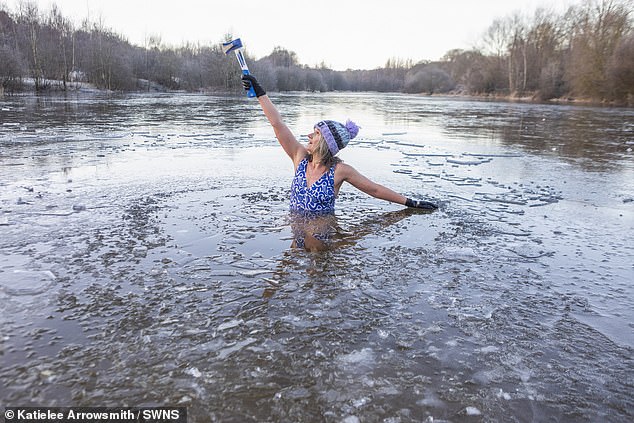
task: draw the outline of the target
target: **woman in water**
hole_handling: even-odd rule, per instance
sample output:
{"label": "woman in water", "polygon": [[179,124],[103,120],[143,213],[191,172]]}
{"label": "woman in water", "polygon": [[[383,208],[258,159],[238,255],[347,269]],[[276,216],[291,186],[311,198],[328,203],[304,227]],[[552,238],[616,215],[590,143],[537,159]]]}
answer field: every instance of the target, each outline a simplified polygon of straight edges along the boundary
{"label": "woman in water", "polygon": [[[412,200],[386,187],[372,181],[344,162],[335,155],[342,149],[356,136],[359,130],[358,126],[349,120],[344,124],[330,120],[323,120],[315,124],[312,133],[308,135],[308,144],[304,145],[299,142],[284,122],[279,112],[253,75],[242,75],[242,82],[245,89],[253,88],[265,115],[272,126],[279,143],[293,162],[295,169],[295,174],[291,188],[290,208],[292,212],[313,217],[317,215],[334,215],[335,200],[343,183],[347,182],[363,192],[376,198],[415,208],[433,210],[437,208],[435,204],[425,201]],[[314,236],[320,241],[319,236]]]}

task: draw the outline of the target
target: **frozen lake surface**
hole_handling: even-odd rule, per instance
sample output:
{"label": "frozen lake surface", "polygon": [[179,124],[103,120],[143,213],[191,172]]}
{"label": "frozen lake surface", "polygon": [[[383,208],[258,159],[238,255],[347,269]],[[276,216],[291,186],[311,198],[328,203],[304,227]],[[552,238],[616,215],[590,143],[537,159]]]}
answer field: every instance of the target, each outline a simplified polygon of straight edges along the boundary
{"label": "frozen lake surface", "polygon": [[505,103],[383,94],[293,94],[272,96],[295,134],[307,134],[320,119],[355,120],[363,129],[340,156],[367,176],[410,197],[439,201],[441,208],[430,215],[376,200],[345,184],[338,199],[332,249],[318,254],[291,247],[294,226],[287,211],[292,169],[255,101],[202,95],[171,94],[110,97],[4,97],[0,104],[0,399],[4,405],[114,406],[187,405],[191,422],[247,422],[276,421],[357,422],[484,421],[631,422],[634,413],[634,110]]}

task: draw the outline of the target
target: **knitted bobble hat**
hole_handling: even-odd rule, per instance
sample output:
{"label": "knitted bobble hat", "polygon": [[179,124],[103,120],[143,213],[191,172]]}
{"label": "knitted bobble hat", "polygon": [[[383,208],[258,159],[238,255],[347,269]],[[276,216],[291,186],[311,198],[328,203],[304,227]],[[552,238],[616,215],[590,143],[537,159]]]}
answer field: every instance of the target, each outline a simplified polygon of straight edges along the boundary
{"label": "knitted bobble hat", "polygon": [[348,144],[350,140],[356,137],[359,131],[359,127],[355,123],[348,119],[345,124],[331,120],[322,120],[315,125],[315,128],[319,129],[327,144],[329,149],[333,156],[335,155]]}

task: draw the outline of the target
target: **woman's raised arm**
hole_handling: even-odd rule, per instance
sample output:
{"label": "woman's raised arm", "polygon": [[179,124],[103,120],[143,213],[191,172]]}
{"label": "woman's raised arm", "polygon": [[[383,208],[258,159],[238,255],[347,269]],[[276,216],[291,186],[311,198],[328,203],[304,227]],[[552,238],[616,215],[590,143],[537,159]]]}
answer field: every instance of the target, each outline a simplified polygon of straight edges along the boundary
{"label": "woman's raised arm", "polygon": [[249,89],[252,85],[260,105],[264,113],[274,130],[275,135],[285,152],[292,160],[296,166],[307,154],[306,148],[297,140],[283,120],[281,115],[264,90],[252,75],[243,75],[242,79],[245,89]]}

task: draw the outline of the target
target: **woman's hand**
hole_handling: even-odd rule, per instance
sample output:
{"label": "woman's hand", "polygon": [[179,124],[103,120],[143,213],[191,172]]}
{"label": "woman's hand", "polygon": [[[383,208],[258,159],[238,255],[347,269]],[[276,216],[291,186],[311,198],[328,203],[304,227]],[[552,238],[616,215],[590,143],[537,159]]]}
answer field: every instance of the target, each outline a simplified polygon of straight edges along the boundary
{"label": "woman's hand", "polygon": [[247,92],[252,86],[255,93],[258,98],[266,94],[265,90],[261,86],[253,75],[242,75],[242,85]]}
{"label": "woman's hand", "polygon": [[436,210],[439,206],[435,204],[427,201],[419,200],[415,200],[408,198],[407,197],[405,205],[408,207],[424,209],[429,210]]}

